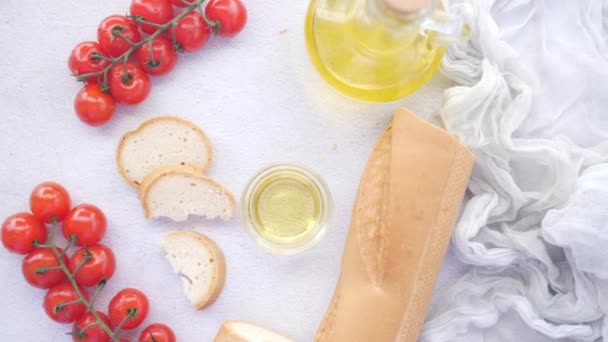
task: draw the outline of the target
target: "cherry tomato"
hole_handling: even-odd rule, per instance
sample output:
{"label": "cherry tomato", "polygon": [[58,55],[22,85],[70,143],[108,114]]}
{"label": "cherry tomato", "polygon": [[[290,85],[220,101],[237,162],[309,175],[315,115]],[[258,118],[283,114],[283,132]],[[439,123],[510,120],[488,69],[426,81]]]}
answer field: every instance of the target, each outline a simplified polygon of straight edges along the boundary
{"label": "cherry tomato", "polygon": [[[81,303],[72,303],[79,299],[75,290],[71,284],[67,281],[59,284],[49,289],[44,298],[43,307],[48,316],[53,320],[60,323],[72,323],[82,317],[86,310],[86,306]],[[88,295],[84,289],[79,289],[83,296],[88,299]]]}
{"label": "cherry tomato", "polygon": [[76,246],[88,246],[96,244],[100,241],[106,232],[107,222],[104,213],[96,206],[89,204],[80,204],[73,208],[66,216],[63,225],[63,235],[68,241],[73,234],[76,238]]}
{"label": "cherry tomato", "polygon": [[[171,20],[173,16],[173,8],[169,0],[132,0],[130,7],[130,14],[133,16],[141,16],[145,21],[157,24],[164,24]],[[145,25],[141,25],[141,30],[146,33],[152,34],[158,30],[156,26],[143,24]]]}
{"label": "cherry tomato", "polygon": [[[86,312],[81,318],[77,320],[72,329],[72,338],[74,342],[111,342],[111,339],[101,326],[91,326],[92,324],[96,324],[97,320],[91,312]],[[104,323],[111,329],[114,329],[107,315],[100,311],[96,311],[97,314]],[[82,329],[86,327],[88,327],[83,333]]]}
{"label": "cherry tomato", "polygon": [[[69,269],[73,274],[80,263],[85,262],[78,271],[75,275],[75,279],[80,286],[87,287],[91,287],[95,286],[103,280],[109,280],[114,273],[116,265],[115,257],[111,249],[104,245],[100,244],[83,248],[75,252],[69,260]],[[88,262],[84,260],[89,259]]]}
{"label": "cherry tomato", "polygon": [[[199,12],[193,11],[184,16],[175,26],[175,40],[181,47],[185,51],[194,51],[203,47],[209,39],[211,32],[211,30]],[[168,29],[169,37],[172,37],[174,30],[173,26]]]}
{"label": "cherry tomato", "polygon": [[123,72],[124,70],[123,64],[118,64],[111,69],[109,76],[110,91],[117,102],[130,105],[136,104],[141,102],[149,95],[151,84],[149,77],[140,66],[133,62],[127,62],[126,73]]}
{"label": "cherry tomato", "polygon": [[127,316],[132,315],[132,317],[128,318],[122,327],[123,329],[127,330],[135,328],[141,324],[144,321],[148,314],[149,308],[149,303],[147,298],[144,293],[136,289],[131,288],[127,288],[122,290],[113,297],[109,304],[109,308],[108,310],[111,321],[116,325],[120,324]]}
{"label": "cherry tomato", "polygon": [[50,223],[53,219],[57,222],[61,222],[66,214],[70,209],[71,201],[70,197],[66,189],[58,183],[52,182],[43,182],[35,187],[30,196],[30,208],[35,218],[44,223]]}
{"label": "cherry tomato", "polygon": [[215,31],[221,36],[226,36],[230,37],[239,33],[245,25],[247,20],[247,11],[241,0],[211,0],[205,8],[205,14],[208,19],[215,22],[219,22],[219,28]]}
{"label": "cherry tomato", "polygon": [[98,27],[97,34],[99,44],[104,52],[111,57],[119,57],[132,47],[123,37],[116,34],[120,33],[134,44],[141,40],[141,35],[134,21],[124,16],[118,15],[111,15],[103,20]]}
{"label": "cherry tomato", "polygon": [[145,43],[137,49],[136,54],[137,61],[144,71],[152,75],[161,75],[166,74],[173,70],[177,62],[177,55],[173,50],[172,43],[166,38],[162,36],[158,36],[152,40],[152,45],[153,59],[151,58],[150,49],[150,43]]}
{"label": "cherry tomato", "polygon": [[[90,41],[86,41],[78,44],[72,51],[69,57],[68,64],[70,71],[75,75],[81,75],[89,73],[99,72],[108,66],[111,62],[99,56],[103,56],[102,47],[96,42]],[[95,81],[95,77],[89,77],[87,80]],[[95,54],[101,55],[96,57]]]}
{"label": "cherry tomato", "polygon": [[164,324],[156,323],[157,324],[152,324],[145,328],[140,335],[139,342],[176,342],[176,338],[174,333],[171,328]]}
{"label": "cherry tomato", "polygon": [[101,86],[92,83],[90,84],[86,84],[78,93],[74,101],[74,108],[77,115],[82,122],[92,126],[99,126],[104,124],[110,120],[113,115],[115,104],[114,98],[109,94],[103,92]]}
{"label": "cherry tomato", "polygon": [[[41,248],[32,250],[23,260],[22,265],[22,272],[27,282],[31,285],[38,288],[47,289],[52,287],[62,282],[67,278],[64,272],[60,269],[47,270],[45,269],[59,267],[60,264],[56,256],[50,248]],[[63,262],[67,265],[68,259],[65,253],[62,258]],[[58,248],[59,253],[63,252],[62,248]]]}
{"label": "cherry tomato", "polygon": [[12,253],[22,254],[26,254],[35,249],[33,242],[45,243],[47,238],[47,231],[45,226],[32,215],[28,213],[19,213],[8,217],[2,224],[1,233],[1,237],[4,247]]}
{"label": "cherry tomato", "polygon": [[[174,0],[170,0],[170,1],[174,6],[179,7],[185,7],[188,5],[184,3],[184,0]],[[187,2],[190,4],[194,2],[194,0],[185,0]]]}

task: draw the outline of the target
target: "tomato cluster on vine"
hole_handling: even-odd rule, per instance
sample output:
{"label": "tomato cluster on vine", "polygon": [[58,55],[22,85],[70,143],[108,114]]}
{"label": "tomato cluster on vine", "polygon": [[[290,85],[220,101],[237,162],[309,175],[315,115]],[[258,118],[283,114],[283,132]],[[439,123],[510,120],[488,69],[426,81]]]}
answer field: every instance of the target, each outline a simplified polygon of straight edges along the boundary
{"label": "tomato cluster on vine", "polygon": [[177,63],[179,52],[189,52],[201,49],[207,42],[213,33],[231,38],[242,30],[247,20],[247,11],[241,0],[210,0],[208,4],[204,4],[205,0],[132,0],[129,15],[112,15],[102,20],[97,31],[97,41],[88,41],[80,43],[72,50],[68,62],[69,69],[80,81],[84,81],[85,85],[77,94],[74,103],[75,112],[81,121],[93,126],[103,125],[111,119],[115,110],[116,102],[127,105],[137,104],[145,100],[151,89],[151,81],[149,75],[156,76],[164,75],[172,71]]}
{"label": "tomato cluster on vine", "polygon": [[[73,324],[71,333],[73,341],[85,342],[128,341],[120,336],[120,331],[137,328],[147,317],[149,310],[149,303],[145,294],[137,289],[127,288],[117,293],[109,303],[107,314],[94,308],[95,298],[114,274],[116,267],[116,261],[113,251],[107,246],[100,243],[106,232],[107,224],[105,214],[97,207],[91,204],[82,204],[72,207],[70,194],[63,186],[54,182],[44,182],[35,187],[30,196],[30,212],[22,212],[10,216],[1,224],[1,242],[8,251],[25,256],[22,262],[22,273],[27,283],[34,287],[47,290],[43,302],[43,307],[47,315],[56,322]],[[172,330],[166,325],[157,323],[149,326],[142,331],[139,342],[175,342],[176,338]],[[55,244],[54,234],[61,223],[61,233],[69,243],[63,249]],[[81,247],[70,255],[69,250],[74,246]]]}

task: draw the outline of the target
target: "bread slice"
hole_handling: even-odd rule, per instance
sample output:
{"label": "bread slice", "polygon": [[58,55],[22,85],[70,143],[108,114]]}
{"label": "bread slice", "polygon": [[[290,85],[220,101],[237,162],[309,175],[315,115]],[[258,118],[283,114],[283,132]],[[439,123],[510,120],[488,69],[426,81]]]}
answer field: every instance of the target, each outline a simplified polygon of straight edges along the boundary
{"label": "bread slice", "polygon": [[117,152],[117,162],[118,170],[125,180],[134,187],[138,187],[146,176],[155,169],[162,166],[175,165],[190,165],[202,173],[206,172],[210,165],[212,157],[212,147],[205,133],[198,127],[189,121],[176,117],[157,117],[144,122],[135,130],[126,133],[120,141]]}
{"label": "bread slice", "polygon": [[225,321],[221,327],[213,341],[214,342],[292,342],[294,341],[273,331],[256,325],[250,322],[244,321]]}
{"label": "bread slice", "polygon": [[231,218],[235,212],[236,200],[231,192],[210,178],[205,176],[197,170],[190,166],[165,166],[152,171],[144,180],[140,188],[140,198],[146,218],[167,217],[175,221],[185,221],[189,215],[203,216],[209,219],[221,218],[226,221]]}
{"label": "bread slice", "polygon": [[222,291],[225,281],[226,268],[225,257],[218,245],[205,235],[191,231],[177,231],[169,234],[161,241],[161,245],[167,254],[167,258],[175,272],[181,276],[184,290],[188,299],[197,310],[203,309],[214,302]]}

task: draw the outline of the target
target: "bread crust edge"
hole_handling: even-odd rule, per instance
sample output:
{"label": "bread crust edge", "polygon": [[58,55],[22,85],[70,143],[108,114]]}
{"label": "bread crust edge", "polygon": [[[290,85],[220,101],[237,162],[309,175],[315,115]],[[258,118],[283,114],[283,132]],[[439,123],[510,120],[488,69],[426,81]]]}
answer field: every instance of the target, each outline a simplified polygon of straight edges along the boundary
{"label": "bread crust edge", "polygon": [[150,218],[151,214],[148,202],[148,194],[155,184],[163,177],[171,175],[183,175],[205,181],[209,183],[221,191],[229,199],[231,212],[228,218],[223,220],[228,220],[234,216],[236,209],[236,199],[232,193],[225,187],[218,182],[199,171],[190,165],[180,165],[178,166],[166,166],[160,167],[152,171],[144,180],[139,190],[139,196],[144,212],[144,217]]}
{"label": "bread crust edge", "polygon": [[234,324],[240,323],[255,326],[272,332],[279,336],[286,341],[295,341],[290,338],[273,330],[264,327],[254,323],[250,321],[242,320],[224,320],[221,326],[213,340],[215,342],[223,342],[227,341],[236,342],[249,342],[251,339],[244,338],[238,334],[235,330]]}
{"label": "bread crust edge", "polygon": [[211,282],[210,291],[207,292],[205,296],[201,298],[192,304],[196,310],[201,310],[209,306],[215,302],[223,290],[225,283],[227,269],[225,255],[217,243],[204,234],[193,231],[174,231],[174,232],[167,234],[164,239],[165,240],[175,236],[181,236],[191,238],[197,240],[202,245],[201,248],[207,248],[211,253],[214,260],[214,275]]}
{"label": "bread crust edge", "polygon": [[207,135],[199,126],[188,120],[175,116],[157,116],[142,122],[136,129],[126,132],[121,138],[118,145],[116,155],[116,162],[119,173],[124,180],[130,185],[135,188],[139,188],[141,185],[127,175],[122,162],[122,154],[126,141],[133,136],[140,133],[142,130],[151,125],[161,121],[173,121],[181,123],[194,129],[202,138],[206,143],[206,147],[209,157],[206,164],[203,168],[192,166],[200,172],[205,173],[211,165],[213,157],[213,147]]}

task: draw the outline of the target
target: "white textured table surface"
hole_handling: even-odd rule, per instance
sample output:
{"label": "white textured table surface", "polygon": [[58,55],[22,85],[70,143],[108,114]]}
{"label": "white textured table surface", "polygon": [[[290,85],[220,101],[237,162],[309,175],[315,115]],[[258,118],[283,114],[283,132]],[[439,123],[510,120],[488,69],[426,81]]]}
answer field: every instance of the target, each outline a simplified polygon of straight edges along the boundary
{"label": "white textured table surface", "polygon": [[[445,81],[440,76],[416,95],[396,103],[380,105],[362,104],[342,97],[321,81],[309,63],[304,46],[303,25],[307,1],[274,1],[248,0],[249,20],[245,30],[233,40],[216,38],[200,52],[180,56],[177,68],[167,77],[154,79],[151,95],[142,105],[118,108],[115,118],[104,128],[92,128],[78,122],[72,108],[73,99],[80,86],[69,75],[66,64],[71,48],[82,40],[94,40],[98,23],[107,15],[126,13],[129,0],[24,2],[5,0],[0,2],[0,38],[2,53],[0,89],[0,159],[0,218],[28,209],[28,196],[34,186],[44,180],[57,180],[70,191],[75,204],[89,201],[103,209],[109,221],[108,233],[102,242],[111,246],[117,256],[117,271],[99,298],[102,309],[117,290],[126,287],[136,287],[148,293],[152,309],[146,323],[165,322],[174,329],[180,341],[210,341],[224,319],[248,319],[285,333],[300,341],[310,341],[333,293],[353,201],[363,166],[376,139],[396,108],[405,105],[427,118],[439,105]],[[227,223],[192,220],[183,224],[144,220],[136,193],[118,175],[114,161],[116,145],[122,134],[157,114],[176,114],[194,121],[206,131],[214,146],[215,157],[209,173],[239,196],[249,177],[259,168],[269,163],[287,160],[305,164],[320,173],[330,186],[335,204],[334,219],[327,237],[312,250],[293,257],[271,255],[255,245],[243,229],[239,217]],[[193,311],[182,292],[180,281],[173,273],[158,244],[163,235],[174,229],[193,229],[212,237],[226,253],[228,269],[226,286],[218,301],[206,310]],[[2,249],[0,253],[0,332],[4,341],[69,341],[64,334],[71,326],[52,323],[41,309],[44,291],[28,286],[20,273],[21,258]],[[444,269],[444,277],[458,268]]]}

